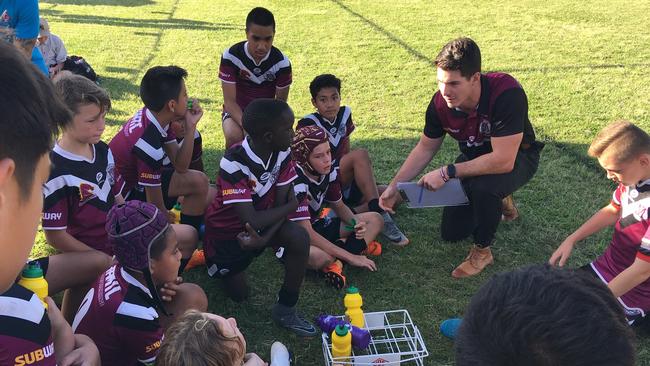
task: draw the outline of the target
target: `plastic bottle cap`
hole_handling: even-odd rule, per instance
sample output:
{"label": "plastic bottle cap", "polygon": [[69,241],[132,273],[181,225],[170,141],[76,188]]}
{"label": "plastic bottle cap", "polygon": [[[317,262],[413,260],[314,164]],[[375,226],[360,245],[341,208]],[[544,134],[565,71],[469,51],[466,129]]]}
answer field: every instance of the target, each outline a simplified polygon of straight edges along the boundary
{"label": "plastic bottle cap", "polygon": [[22,277],[27,278],[36,278],[43,277],[43,272],[41,268],[38,264],[30,264],[26,266],[22,272]]}
{"label": "plastic bottle cap", "polygon": [[359,289],[358,288],[354,286],[350,286],[350,288],[349,286],[346,292],[349,294],[354,294],[359,293]]}
{"label": "plastic bottle cap", "polygon": [[181,205],[180,203],[176,203],[173,207],[173,209],[181,210],[179,209],[181,209]]}
{"label": "plastic bottle cap", "polygon": [[336,335],[341,336],[345,336],[348,334],[349,330],[347,326],[345,325],[337,325],[335,329],[335,331]]}

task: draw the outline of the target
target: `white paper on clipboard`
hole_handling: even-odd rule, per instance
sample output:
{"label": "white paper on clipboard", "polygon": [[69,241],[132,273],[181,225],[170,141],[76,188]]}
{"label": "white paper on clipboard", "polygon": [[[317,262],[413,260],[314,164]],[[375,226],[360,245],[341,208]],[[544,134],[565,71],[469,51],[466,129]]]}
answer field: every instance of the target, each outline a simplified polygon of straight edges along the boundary
{"label": "white paper on clipboard", "polygon": [[409,208],[440,207],[466,205],[470,203],[459,179],[455,178],[450,180],[439,189],[435,191],[430,191],[422,186],[418,186],[416,182],[402,182],[397,184],[398,190]]}

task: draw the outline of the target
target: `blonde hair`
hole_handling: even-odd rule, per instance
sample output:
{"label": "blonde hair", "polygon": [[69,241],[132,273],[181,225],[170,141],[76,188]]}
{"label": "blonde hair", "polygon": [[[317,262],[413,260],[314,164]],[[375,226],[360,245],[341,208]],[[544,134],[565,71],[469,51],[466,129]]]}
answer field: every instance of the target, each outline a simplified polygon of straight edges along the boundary
{"label": "blonde hair", "polygon": [[620,120],[610,124],[600,131],[589,147],[588,154],[593,157],[599,158],[602,156],[614,156],[617,161],[622,162],[626,162],[644,153],[650,153],[650,136],[643,130],[629,121],[624,120]]}
{"label": "blonde hair", "polygon": [[243,359],[244,353],[244,345],[238,337],[227,337],[223,335],[216,322],[206,317],[204,313],[194,310],[189,310],[167,329],[154,365],[161,366],[241,366],[236,362]]}

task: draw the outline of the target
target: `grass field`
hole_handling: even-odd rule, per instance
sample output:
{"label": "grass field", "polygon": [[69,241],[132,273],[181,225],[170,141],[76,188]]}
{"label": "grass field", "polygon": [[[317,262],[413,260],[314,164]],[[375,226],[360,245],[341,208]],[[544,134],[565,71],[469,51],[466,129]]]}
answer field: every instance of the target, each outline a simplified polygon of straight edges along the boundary
{"label": "grass field", "polygon": [[[426,106],[436,89],[432,60],[445,42],[460,35],[472,36],[482,49],[484,70],[509,72],[521,82],[529,97],[529,114],[539,138],[546,142],[538,173],[530,183],[514,195],[523,217],[500,227],[494,249],[496,263],[476,278],[459,281],[450,277],[451,270],[465,257],[470,241],[454,245],[439,240],[440,209],[409,210],[401,207],[396,218],[413,243],[401,250],[388,247],[378,262],[380,270],[372,274],[349,268],[348,280],[362,289],[365,311],[408,309],[423,334],[430,353],[426,365],[453,364],[453,344],[438,333],[438,324],[447,317],[461,315],[472,294],[492,274],[522,265],[545,262],[561,240],[610,199],[612,187],[594,161],[586,156],[586,147],[597,131],[614,119],[627,118],[650,130],[650,88],[647,76],[650,66],[650,3],[625,1],[460,1],[325,1],[119,0],[41,0],[41,14],[49,20],[52,32],[64,39],[69,54],[83,55],[101,76],[102,85],[110,91],[114,107],[108,118],[107,141],[139,106],[138,84],[146,69],[155,65],[177,64],[189,70],[188,92],[199,99],[207,113],[198,127],[203,135],[207,174],[214,179],[224,143],[220,125],[222,98],[217,75],[220,54],[227,46],[244,39],[244,17],[253,6],[264,5],[274,12],[277,24],[276,45],[292,60],[294,77],[289,101],[297,117],[312,111],[307,84],[320,73],[334,73],[343,80],[342,101],[352,107],[357,127],[351,145],[369,149],[379,182],[388,182],[421,134]],[[271,342],[279,339],[295,351],[297,365],[323,365],[320,339],[301,340],[274,326],[268,314],[281,280],[281,268],[268,252],[249,268],[254,294],[246,304],[236,304],[225,298],[218,284],[211,282],[203,270],[192,270],[185,278],[201,284],[209,296],[211,312],[236,317],[247,339],[250,349],[267,359]],[[326,287],[317,276],[307,275],[299,305],[304,314],[343,313],[342,292]],[[583,242],[570,260],[570,266],[581,266],[602,252],[612,232],[606,231]],[[450,162],[458,152],[455,143],[448,138],[431,168]],[[650,341],[641,338],[638,344],[639,364],[650,364]],[[34,256],[50,251],[39,233]]]}

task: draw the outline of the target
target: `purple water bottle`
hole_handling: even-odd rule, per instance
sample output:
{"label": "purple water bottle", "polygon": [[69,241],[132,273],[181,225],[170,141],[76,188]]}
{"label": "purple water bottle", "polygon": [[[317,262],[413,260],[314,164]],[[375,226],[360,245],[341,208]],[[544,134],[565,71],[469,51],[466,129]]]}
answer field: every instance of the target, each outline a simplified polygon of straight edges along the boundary
{"label": "purple water bottle", "polygon": [[352,346],[356,349],[363,349],[367,348],[370,342],[370,331],[353,326],[348,322],[343,319],[331,315],[321,314],[315,318],[315,322],[324,333],[331,334],[337,325],[345,325],[351,329],[352,339]]}

